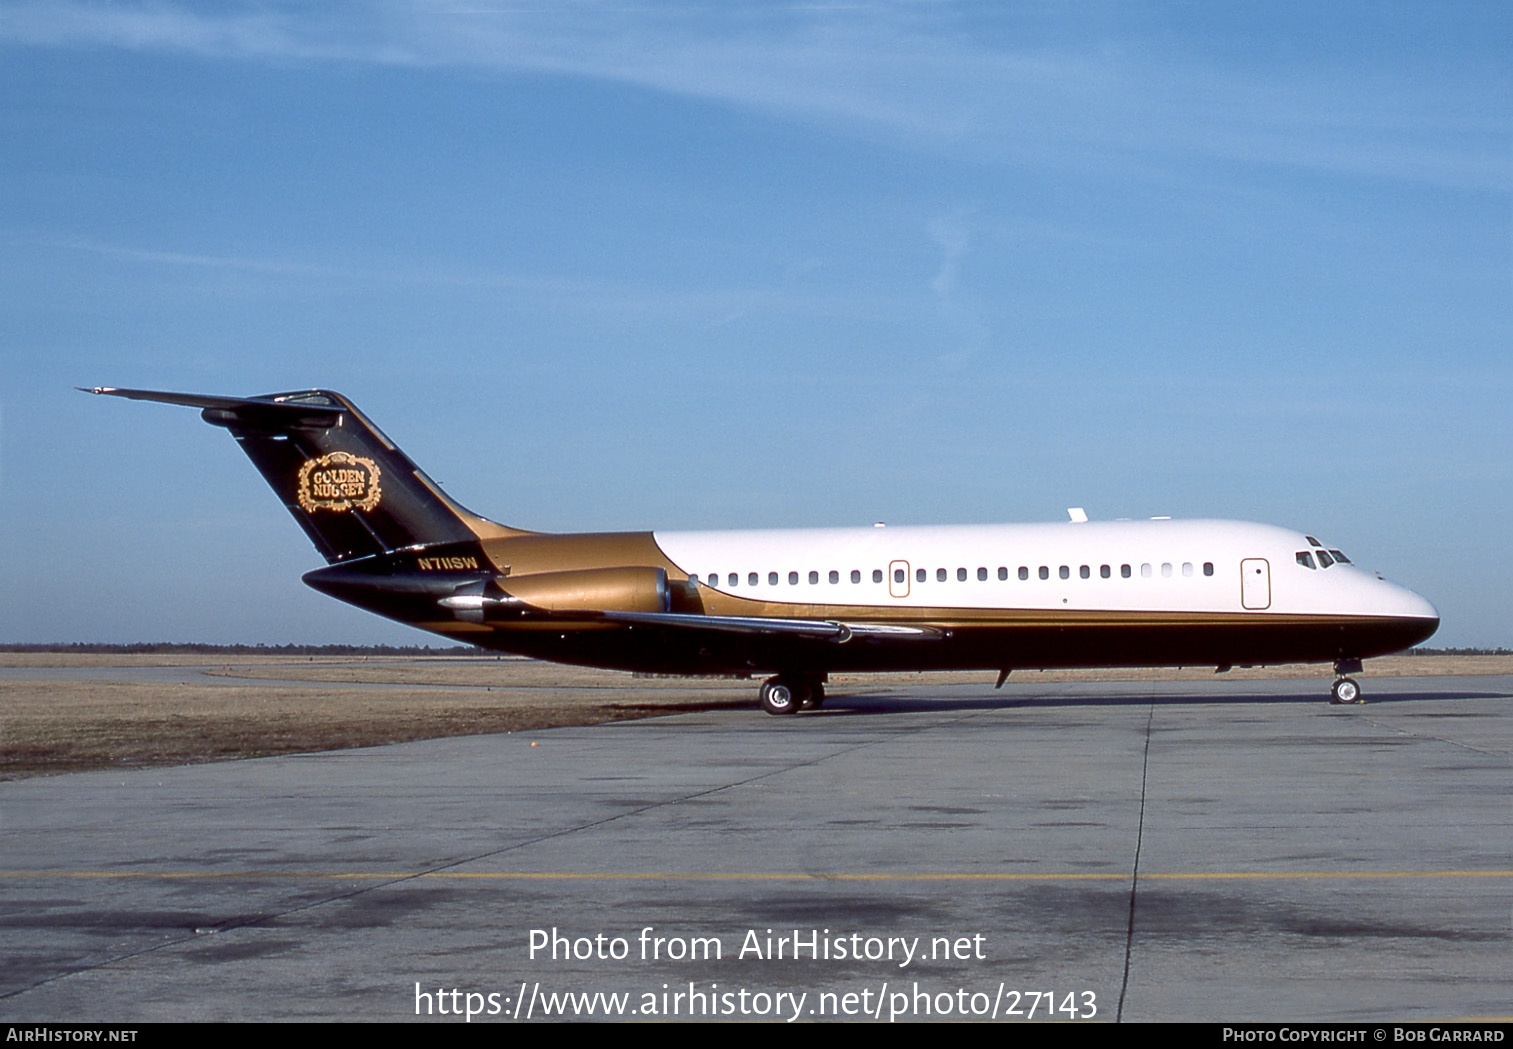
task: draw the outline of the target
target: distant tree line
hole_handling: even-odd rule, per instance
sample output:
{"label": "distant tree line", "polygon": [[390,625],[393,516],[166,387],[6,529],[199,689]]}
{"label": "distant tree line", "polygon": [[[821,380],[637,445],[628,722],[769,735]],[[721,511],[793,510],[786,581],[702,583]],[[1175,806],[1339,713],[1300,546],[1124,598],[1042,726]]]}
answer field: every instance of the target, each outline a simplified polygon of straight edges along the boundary
{"label": "distant tree line", "polygon": [[433,646],[351,645],[335,644],[319,645],[297,644],[267,645],[148,642],[115,644],[111,643],[0,644],[0,652],[25,653],[197,655],[271,655],[392,656],[414,657],[426,656],[479,655],[481,650],[468,646]]}
{"label": "distant tree line", "polygon": [[1494,648],[1430,648],[1420,647],[1411,649],[1407,654],[1418,656],[1490,656],[1513,655],[1513,649],[1500,647]]}

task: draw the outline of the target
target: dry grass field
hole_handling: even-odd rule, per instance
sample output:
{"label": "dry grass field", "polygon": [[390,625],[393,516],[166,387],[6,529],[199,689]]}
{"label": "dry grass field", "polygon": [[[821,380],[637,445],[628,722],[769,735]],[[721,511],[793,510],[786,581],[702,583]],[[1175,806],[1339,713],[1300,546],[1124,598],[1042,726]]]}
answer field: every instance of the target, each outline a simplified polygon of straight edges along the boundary
{"label": "dry grass field", "polygon": [[[756,682],[724,679],[653,678],[495,657],[247,657],[15,653],[0,655],[0,668],[52,668],[48,680],[0,679],[0,780],[94,769],[176,764],[365,746],[454,735],[526,731],[720,708],[754,708]],[[1398,656],[1369,661],[1366,677],[1513,673],[1513,656]],[[981,684],[985,695],[992,689],[992,673],[836,675],[829,687],[832,695],[935,683]],[[1013,681],[1120,680],[1200,680],[1214,677],[1212,668],[1182,670],[1016,672]],[[1331,678],[1327,665],[1232,670],[1228,679]],[[205,676],[193,682],[110,680],[111,667],[149,675],[157,668],[200,668]]]}

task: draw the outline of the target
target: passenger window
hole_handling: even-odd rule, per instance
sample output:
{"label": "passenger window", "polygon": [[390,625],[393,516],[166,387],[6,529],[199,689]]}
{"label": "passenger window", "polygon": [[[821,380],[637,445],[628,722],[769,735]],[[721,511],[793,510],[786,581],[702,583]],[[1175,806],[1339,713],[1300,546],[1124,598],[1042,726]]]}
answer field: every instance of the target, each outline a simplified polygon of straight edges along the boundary
{"label": "passenger window", "polygon": [[916,570],[916,581],[922,583],[926,581],[928,576],[927,570],[921,568]]}
{"label": "passenger window", "polygon": [[689,577],[690,582],[696,585],[699,583],[699,575],[696,573],[691,573]]}
{"label": "passenger window", "polygon": [[1038,575],[1041,580],[1049,580],[1049,570],[1048,566],[1040,566],[1038,570]]}
{"label": "passenger window", "polygon": [[904,569],[894,569],[894,582],[900,584],[906,582],[906,573]]}
{"label": "passenger window", "polygon": [[1022,581],[1027,581],[1029,578],[1029,570],[1027,566],[1020,566],[1018,570],[1018,578]]}
{"label": "passenger window", "polygon": [[1311,553],[1307,551],[1298,551],[1296,554],[1296,563],[1311,570],[1315,567]]}
{"label": "passenger window", "polygon": [[1090,567],[1087,565],[1082,565],[1079,569],[1079,576],[1083,579],[1089,579],[1091,575]]}
{"label": "passenger window", "polygon": [[1161,572],[1163,577],[1171,577],[1173,571],[1173,567],[1171,563],[1163,563],[1161,567]]}
{"label": "passenger window", "polygon": [[860,583],[861,579],[861,574],[859,570],[851,570],[850,575],[850,579],[851,583],[856,584]]}
{"label": "passenger window", "polygon": [[750,572],[748,576],[748,585],[754,586],[758,585],[759,577],[758,573],[754,572]]}
{"label": "passenger window", "polygon": [[819,575],[817,571],[811,570],[808,574],[808,582],[812,585],[818,584],[819,580]]}
{"label": "passenger window", "polygon": [[1211,577],[1214,573],[1214,567],[1212,562],[1205,562],[1203,565],[1203,574],[1207,577]]}
{"label": "passenger window", "polygon": [[799,574],[795,571],[790,571],[788,574],[788,583],[791,585],[796,585],[799,581]]}
{"label": "passenger window", "polygon": [[936,578],[938,582],[943,582],[947,580],[948,576],[947,570],[943,568],[939,568],[936,572]]}
{"label": "passenger window", "polygon": [[957,570],[957,581],[965,581],[968,576],[967,569],[960,567]]}
{"label": "passenger window", "polygon": [[1142,578],[1152,578],[1152,567],[1150,563],[1142,563],[1140,571]]}
{"label": "passenger window", "polygon": [[839,581],[839,572],[835,570],[830,570],[828,573],[828,582],[831,584],[837,584]]}
{"label": "passenger window", "polygon": [[1132,576],[1132,569],[1130,564],[1122,564],[1120,569],[1121,577],[1127,579]]}
{"label": "passenger window", "polygon": [[997,576],[1000,581],[1006,581],[1008,578],[1008,569],[1004,566],[1000,566],[997,571],[998,575]]}
{"label": "passenger window", "polygon": [[1191,577],[1193,574],[1193,567],[1192,563],[1183,563],[1182,568],[1182,575],[1185,577]]}
{"label": "passenger window", "polygon": [[988,577],[988,570],[984,567],[979,567],[977,570],[977,579],[980,581],[986,581]]}
{"label": "passenger window", "polygon": [[872,573],[872,581],[875,583],[883,583],[883,571],[880,569],[874,569]]}
{"label": "passenger window", "polygon": [[1069,579],[1070,577],[1070,571],[1069,566],[1063,565],[1059,567],[1059,577],[1064,580]]}
{"label": "passenger window", "polygon": [[1104,579],[1111,578],[1112,573],[1111,570],[1111,566],[1105,564],[1100,566],[1100,577]]}
{"label": "passenger window", "polygon": [[775,571],[773,571],[768,573],[768,584],[774,586],[778,585],[779,579],[779,574]]}

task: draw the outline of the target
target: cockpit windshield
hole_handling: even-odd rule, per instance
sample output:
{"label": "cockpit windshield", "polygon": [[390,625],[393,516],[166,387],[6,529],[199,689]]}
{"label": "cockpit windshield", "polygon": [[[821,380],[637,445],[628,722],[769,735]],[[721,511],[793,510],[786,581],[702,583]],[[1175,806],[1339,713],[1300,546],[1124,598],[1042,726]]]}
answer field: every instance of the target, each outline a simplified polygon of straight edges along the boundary
{"label": "cockpit windshield", "polygon": [[1315,549],[1297,551],[1295,557],[1298,565],[1312,570],[1318,568],[1327,569],[1336,564],[1353,564],[1340,550],[1326,550],[1311,537],[1307,537],[1311,543],[1315,543]]}

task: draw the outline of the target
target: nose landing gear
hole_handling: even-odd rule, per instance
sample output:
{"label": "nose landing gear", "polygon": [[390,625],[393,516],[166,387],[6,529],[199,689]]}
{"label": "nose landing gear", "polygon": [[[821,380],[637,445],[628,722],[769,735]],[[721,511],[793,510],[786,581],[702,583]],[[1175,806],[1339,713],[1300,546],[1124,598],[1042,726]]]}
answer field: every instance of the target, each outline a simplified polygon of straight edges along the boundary
{"label": "nose landing gear", "polygon": [[1361,704],[1365,702],[1358,682],[1346,675],[1363,671],[1361,660],[1352,658],[1342,659],[1335,662],[1334,670],[1338,678],[1331,687],[1331,703],[1337,705]]}
{"label": "nose landing gear", "polygon": [[1361,696],[1359,684],[1352,678],[1345,677],[1335,681],[1331,688],[1331,703],[1338,705],[1363,703]]}

